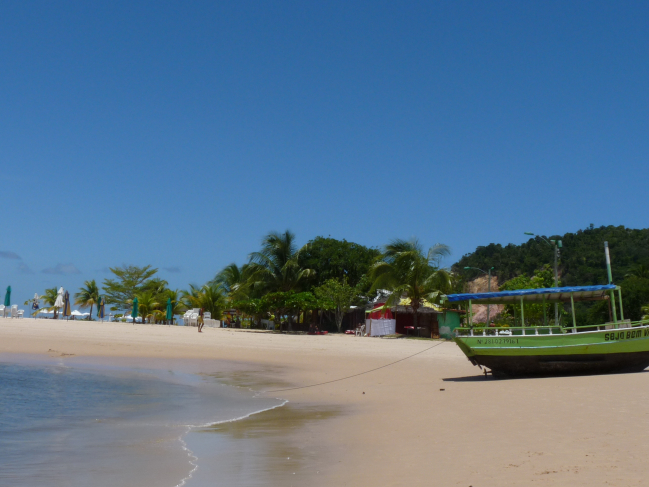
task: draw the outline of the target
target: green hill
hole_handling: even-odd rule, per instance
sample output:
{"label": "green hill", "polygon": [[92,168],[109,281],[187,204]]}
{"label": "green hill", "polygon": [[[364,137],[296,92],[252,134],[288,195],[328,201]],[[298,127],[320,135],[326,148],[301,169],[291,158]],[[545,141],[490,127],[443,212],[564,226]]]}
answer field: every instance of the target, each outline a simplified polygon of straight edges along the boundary
{"label": "green hill", "polygon": [[[591,224],[590,228],[563,235],[546,236],[547,239],[563,240],[559,265],[561,286],[604,284],[608,283],[603,242],[608,240],[612,264],[613,282],[622,286],[627,317],[638,320],[641,316],[640,307],[649,303],[649,229],[629,229],[622,226],[610,226],[594,228]],[[465,271],[464,267],[475,267],[487,270],[492,266],[501,283],[523,274],[530,276],[544,265],[553,263],[553,249],[539,237],[535,237],[520,245],[511,244],[504,246],[497,244],[478,247],[475,252],[463,256],[451,269],[470,280],[481,274],[477,271]],[[585,305],[581,310],[585,314],[591,308]]]}

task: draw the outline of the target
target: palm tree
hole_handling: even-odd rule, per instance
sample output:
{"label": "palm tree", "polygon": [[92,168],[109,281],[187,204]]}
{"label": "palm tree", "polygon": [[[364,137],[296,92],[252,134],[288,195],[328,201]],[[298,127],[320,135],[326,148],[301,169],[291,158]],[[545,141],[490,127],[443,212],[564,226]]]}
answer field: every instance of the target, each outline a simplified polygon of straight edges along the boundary
{"label": "palm tree", "polygon": [[649,279],[649,268],[641,263],[637,265],[633,266],[625,276],[625,278],[634,277],[640,278]]}
{"label": "palm tree", "polygon": [[154,296],[158,296],[162,294],[167,290],[168,282],[165,280],[158,278],[152,278],[145,282],[138,290],[138,292],[151,292]]}
{"label": "palm tree", "polygon": [[[307,285],[307,279],[315,274],[314,270],[301,267],[299,261],[300,254],[303,248],[298,250],[295,240],[295,235],[287,229],[284,233],[272,232],[265,236],[262,241],[261,251],[250,254],[250,273],[247,284],[254,294],[267,293],[298,291]],[[289,331],[292,325],[292,315],[289,314],[288,319]]]}
{"label": "palm tree", "polygon": [[209,284],[220,285],[232,300],[244,300],[249,298],[250,284],[249,279],[254,268],[247,263],[240,267],[232,263],[222,269]]}
{"label": "palm tree", "polygon": [[213,319],[220,319],[224,311],[227,307],[227,299],[222,287],[208,283],[199,288],[198,286],[191,284],[189,291],[182,291],[182,300],[184,305],[188,308],[201,308],[206,312],[210,312]]}
{"label": "palm tree", "polygon": [[253,288],[260,288],[267,292],[284,292],[297,290],[305,279],[315,274],[314,270],[301,268],[299,264],[298,259],[301,249],[298,250],[295,241],[295,235],[287,229],[284,233],[270,232],[262,241],[262,250],[250,254],[250,275],[248,279],[249,285]]}
{"label": "palm tree", "polygon": [[439,263],[442,258],[450,254],[450,248],[443,244],[437,244],[429,249],[426,255],[419,241],[413,238],[409,241],[398,239],[385,246],[381,260],[374,264],[370,269],[370,276],[373,281],[372,292],[378,289],[386,289],[392,292],[385,305],[390,306],[397,305],[402,297],[410,298],[410,306],[414,314],[414,326],[417,330],[418,318],[418,310],[425,300],[432,303],[440,303],[441,299],[452,287],[452,280],[448,271],[439,267]]}
{"label": "palm tree", "polygon": [[149,291],[141,292],[136,295],[137,299],[138,297],[139,312],[143,319],[143,323],[147,318],[151,323],[151,318],[155,316],[155,312],[160,305],[155,296],[153,292]]}
{"label": "palm tree", "polygon": [[58,296],[58,292],[56,288],[46,289],[44,294],[41,297],[46,305],[48,305],[48,309],[54,310],[54,314],[53,318],[56,319],[58,315],[58,309],[54,307],[56,300]]}
{"label": "palm tree", "polygon": [[84,284],[85,287],[81,287],[78,293],[74,294],[75,304],[82,307],[86,307],[90,306],[90,313],[89,318],[91,321],[92,317],[93,305],[99,303],[99,289],[94,279],[90,281],[85,281]]}

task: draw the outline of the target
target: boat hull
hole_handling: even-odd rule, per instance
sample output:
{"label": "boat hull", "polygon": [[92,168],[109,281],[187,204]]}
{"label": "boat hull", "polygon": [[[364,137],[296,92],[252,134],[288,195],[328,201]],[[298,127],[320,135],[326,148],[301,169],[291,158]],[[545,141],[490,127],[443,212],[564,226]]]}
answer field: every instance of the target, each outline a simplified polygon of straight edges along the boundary
{"label": "boat hull", "polygon": [[495,375],[522,376],[593,374],[640,371],[649,366],[649,326],[631,328],[571,333],[528,335],[516,335],[456,336],[455,341],[474,364],[490,369]]}
{"label": "boat hull", "polygon": [[561,355],[513,356],[477,355],[473,358],[476,363],[490,369],[496,374],[511,376],[527,376],[596,374],[630,372],[642,371],[649,366],[649,352],[637,352],[633,353],[571,355]]}

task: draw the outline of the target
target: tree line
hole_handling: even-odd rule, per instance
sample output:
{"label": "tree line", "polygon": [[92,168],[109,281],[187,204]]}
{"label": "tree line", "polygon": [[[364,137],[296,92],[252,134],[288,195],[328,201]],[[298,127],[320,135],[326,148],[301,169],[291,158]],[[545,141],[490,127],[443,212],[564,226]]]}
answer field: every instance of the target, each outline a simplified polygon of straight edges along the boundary
{"label": "tree line", "polygon": [[416,319],[418,310],[425,300],[441,302],[443,294],[451,289],[451,276],[447,270],[440,267],[440,259],[451,253],[446,245],[435,245],[426,252],[417,239],[392,241],[381,250],[335,239],[318,237],[300,248],[296,246],[294,234],[287,230],[283,233],[270,233],[263,239],[261,249],[250,254],[248,262],[240,267],[233,263],[218,273],[212,282],[225,290],[233,306],[260,322],[262,318],[273,316],[283,330],[284,323],[279,317],[286,317],[286,325],[290,330],[295,320],[308,319],[308,314],[329,312],[340,333],[344,314],[354,305],[365,305],[381,289],[391,291],[387,305],[396,304],[401,297],[408,297]]}
{"label": "tree line", "polygon": [[[261,326],[261,319],[272,319],[282,330],[323,318],[340,332],[344,315],[355,305],[365,305],[374,298],[379,290],[388,290],[387,306],[398,304],[404,297],[416,320],[418,311],[425,302],[448,306],[444,299],[445,294],[465,291],[467,282],[481,275],[479,271],[464,268],[494,269],[493,274],[499,277],[501,290],[546,287],[553,285],[552,269],[553,249],[537,236],[520,245],[490,244],[464,256],[448,270],[440,264],[451,254],[447,245],[437,244],[427,249],[416,239],[391,241],[380,249],[320,236],[298,248],[294,234],[287,230],[283,232],[272,232],[263,237],[259,249],[250,253],[247,262],[242,265],[232,263],[215,273],[214,278],[202,285],[190,285],[187,290],[170,289],[166,281],[157,277],[157,268],[129,266],[109,268],[114,276],[104,280],[100,288],[94,280],[86,281],[74,298],[76,304],[94,310],[102,296],[112,310],[130,310],[134,297],[138,298],[140,313],[148,322],[159,323],[165,320],[167,300],[171,300],[174,316],[181,315],[186,309],[201,308],[220,319],[226,309],[234,308],[245,315],[253,326]],[[637,230],[611,226],[596,228],[591,226],[585,230],[547,237],[564,242],[559,263],[560,286],[607,284],[603,242],[608,240],[613,264],[613,280],[623,288],[625,316],[637,321],[649,313],[649,229]],[[583,302],[575,304],[579,323],[596,324],[609,320],[607,302]],[[57,289],[47,289],[42,298],[52,307],[57,297]],[[508,306],[502,316],[516,322],[516,308]],[[544,311],[534,309],[527,313],[530,319]]]}
{"label": "tree line", "polygon": [[[261,319],[272,319],[281,330],[323,318],[341,332],[343,317],[353,305],[364,305],[381,290],[392,291],[388,305],[398,304],[400,297],[407,297],[416,319],[417,311],[425,301],[441,303],[443,295],[451,290],[454,282],[450,272],[440,266],[441,259],[451,254],[447,246],[439,244],[427,250],[416,240],[394,240],[381,249],[367,247],[356,243],[318,236],[301,247],[297,246],[295,234],[287,230],[283,232],[271,232],[263,238],[259,249],[250,253],[247,262],[240,266],[233,262],[216,273],[214,278],[201,286],[191,284],[187,290],[170,290],[166,281],[156,276],[157,268],[128,266],[110,268],[114,277],[105,279],[101,287],[93,280],[87,281],[74,296],[75,304],[93,309],[101,299],[114,310],[128,311],[137,296],[141,317],[152,323],[165,322],[167,300],[171,300],[174,316],[192,308],[202,308],[218,320],[228,308],[235,308],[248,318],[252,326],[261,326]],[[57,296],[57,288],[47,289],[42,298],[52,308]]]}

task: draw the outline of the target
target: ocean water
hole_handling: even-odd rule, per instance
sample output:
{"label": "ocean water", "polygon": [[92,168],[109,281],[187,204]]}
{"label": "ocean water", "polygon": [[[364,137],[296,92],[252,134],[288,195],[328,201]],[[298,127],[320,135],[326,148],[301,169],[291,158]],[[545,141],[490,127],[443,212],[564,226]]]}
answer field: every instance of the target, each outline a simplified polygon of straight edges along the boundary
{"label": "ocean water", "polygon": [[[283,406],[284,400],[257,397],[250,391],[221,384],[212,377],[168,371],[136,369],[93,365],[70,365],[66,363],[0,363],[0,486],[95,486],[150,486],[161,487],[218,485],[218,459],[202,466],[200,458],[210,451],[228,451],[228,436],[212,435],[208,444],[202,443],[202,454],[195,453],[187,441],[195,432],[215,424],[236,420],[258,412]],[[208,477],[204,473],[208,470],[214,474]]]}

